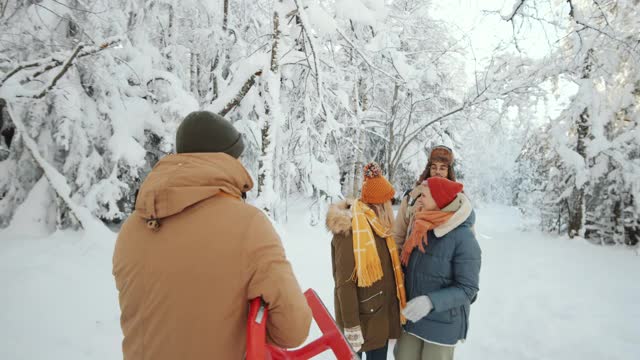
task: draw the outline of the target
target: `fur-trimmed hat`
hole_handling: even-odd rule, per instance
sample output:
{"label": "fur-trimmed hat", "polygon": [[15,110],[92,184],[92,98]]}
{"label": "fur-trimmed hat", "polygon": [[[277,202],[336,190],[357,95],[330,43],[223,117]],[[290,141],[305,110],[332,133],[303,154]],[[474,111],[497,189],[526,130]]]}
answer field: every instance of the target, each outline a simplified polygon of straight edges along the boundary
{"label": "fur-trimmed hat", "polygon": [[447,164],[448,166],[452,166],[454,162],[454,157],[452,149],[443,145],[439,145],[432,148],[429,158],[429,163],[437,162],[441,162]]}

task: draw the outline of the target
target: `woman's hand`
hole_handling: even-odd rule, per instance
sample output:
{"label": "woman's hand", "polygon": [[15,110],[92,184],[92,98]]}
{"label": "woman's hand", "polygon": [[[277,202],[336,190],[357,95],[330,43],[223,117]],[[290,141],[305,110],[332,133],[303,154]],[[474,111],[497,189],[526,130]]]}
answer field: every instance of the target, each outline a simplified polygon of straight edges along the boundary
{"label": "woman's hand", "polygon": [[362,346],[364,342],[362,332],[360,326],[358,326],[351,328],[345,328],[344,333],[346,338],[349,343],[354,350],[354,351],[358,352]]}
{"label": "woman's hand", "polygon": [[409,301],[406,306],[402,311],[403,315],[409,320],[415,323],[427,315],[433,309],[433,305],[429,297],[425,295],[421,295]]}
{"label": "woman's hand", "polygon": [[423,210],[424,208],[424,206],[422,201],[422,197],[419,197],[414,206],[414,214],[419,212]]}

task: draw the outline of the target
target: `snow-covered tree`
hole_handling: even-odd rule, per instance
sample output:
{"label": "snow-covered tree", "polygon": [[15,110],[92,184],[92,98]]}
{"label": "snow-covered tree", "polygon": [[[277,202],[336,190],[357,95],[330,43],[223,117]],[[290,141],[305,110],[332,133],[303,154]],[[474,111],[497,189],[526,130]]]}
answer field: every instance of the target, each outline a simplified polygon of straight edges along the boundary
{"label": "snow-covered tree", "polygon": [[[636,45],[640,40],[640,16],[637,0],[624,1],[569,1],[563,4],[550,4],[557,10],[551,20],[565,29],[566,33],[554,57],[562,70],[560,75],[576,84],[577,90],[569,105],[552,124],[546,141],[556,160],[546,164],[547,171],[539,173],[548,190],[541,205],[552,203],[557,205],[557,225],[571,236],[580,235],[599,243],[623,243],[635,246],[640,239],[638,220],[640,213],[640,204],[637,199],[640,193],[638,151],[640,144],[638,123],[640,72],[640,51]],[[549,3],[517,1],[511,21],[541,21],[535,12],[539,3]]]}

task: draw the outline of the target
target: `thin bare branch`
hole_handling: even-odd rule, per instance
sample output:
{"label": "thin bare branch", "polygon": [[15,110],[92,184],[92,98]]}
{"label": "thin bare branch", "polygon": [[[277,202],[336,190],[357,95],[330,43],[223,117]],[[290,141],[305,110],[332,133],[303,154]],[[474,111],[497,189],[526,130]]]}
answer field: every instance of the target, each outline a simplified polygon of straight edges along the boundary
{"label": "thin bare branch", "polygon": [[602,17],[607,25],[607,26],[611,28],[611,26],[608,20],[608,18],[601,5],[598,0],[593,0],[593,1],[597,6],[601,13]]}
{"label": "thin bare branch", "polygon": [[[326,118],[327,114],[327,110],[324,103],[324,98],[322,88],[322,75],[318,63],[318,57],[315,48],[311,33],[308,30],[308,19],[306,13],[301,5],[299,0],[294,0],[297,8],[297,14],[300,21],[300,25],[302,28],[305,35],[308,40],[309,47],[313,57],[314,67],[316,74],[315,78],[316,80],[316,90],[319,98],[319,102],[321,106],[323,114]],[[305,51],[306,53],[306,46]]]}
{"label": "thin bare branch", "polygon": [[9,0],[0,2],[0,19],[4,17],[5,12],[8,7],[8,1]]}
{"label": "thin bare branch", "polygon": [[507,16],[502,18],[504,19],[502,20],[514,22],[513,21],[514,17],[518,14],[519,10],[521,9],[524,4],[525,0],[517,0],[517,1],[514,5],[512,12]]}
{"label": "thin bare branch", "polygon": [[360,50],[357,46],[351,42],[345,34],[338,28],[336,28],[336,30],[341,37],[350,45],[352,49],[354,49],[367,65],[368,66],[372,69],[378,72],[395,81],[398,79],[395,76],[391,75],[382,69],[381,69],[373,64]]}
{"label": "thin bare branch", "polygon": [[589,29],[595,31],[608,38],[614,41],[619,43],[625,47],[628,48],[629,51],[634,53],[638,53],[638,51],[634,48],[630,47],[628,43],[615,37],[612,35],[604,31],[586,23],[580,20],[574,18],[574,21],[578,24],[582,26],[583,26],[583,28],[576,31],[578,33],[583,30],[585,29]]}
{"label": "thin bare branch", "polygon": [[572,0],[567,0],[567,2],[569,5],[570,9],[569,16],[572,18],[574,18],[575,12],[574,6]]}
{"label": "thin bare branch", "polygon": [[69,6],[69,5],[56,0],[50,0],[53,1],[53,2],[70,9],[73,10],[86,13],[93,14],[98,15],[96,14],[101,14],[107,12],[107,9],[100,11],[94,11],[83,9],[76,7]]}

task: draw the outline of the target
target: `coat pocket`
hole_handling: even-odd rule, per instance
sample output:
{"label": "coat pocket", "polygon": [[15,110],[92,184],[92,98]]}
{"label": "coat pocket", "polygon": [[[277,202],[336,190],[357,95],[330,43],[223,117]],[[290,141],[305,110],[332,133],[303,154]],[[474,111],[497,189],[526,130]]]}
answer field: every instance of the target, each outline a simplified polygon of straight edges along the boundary
{"label": "coat pocket", "polygon": [[447,311],[433,312],[429,313],[426,317],[426,319],[432,321],[436,322],[449,324],[453,323],[452,314],[453,313],[449,310],[445,310]]}
{"label": "coat pocket", "polygon": [[360,300],[359,303],[359,313],[363,315],[371,315],[377,313],[381,309],[384,302],[384,294],[383,290],[378,292]]}

